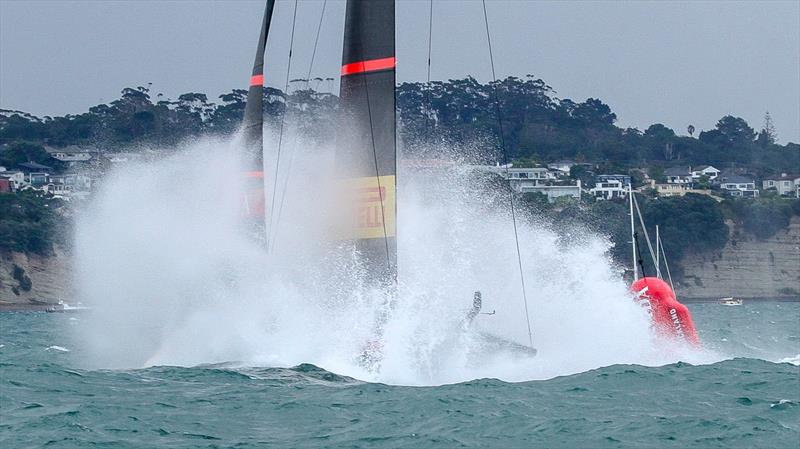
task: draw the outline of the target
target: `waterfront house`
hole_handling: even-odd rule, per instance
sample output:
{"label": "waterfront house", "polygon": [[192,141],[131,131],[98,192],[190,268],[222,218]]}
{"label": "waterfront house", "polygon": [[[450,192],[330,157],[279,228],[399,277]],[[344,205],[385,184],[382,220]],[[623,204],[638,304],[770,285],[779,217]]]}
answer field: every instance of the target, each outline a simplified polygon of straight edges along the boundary
{"label": "waterfront house", "polygon": [[706,176],[710,180],[716,180],[721,172],[721,170],[709,165],[702,165],[690,169],[690,173],[694,182],[698,181],[701,177]]}
{"label": "waterfront house", "polygon": [[762,188],[765,190],[774,188],[779,195],[788,196],[793,196],[800,199],[800,175],[791,175],[783,172],[780,176],[776,176],[765,178],[762,182]]}
{"label": "waterfront house", "polygon": [[755,181],[752,177],[747,175],[725,174],[720,174],[720,187],[734,197],[746,197],[753,198],[759,196],[759,192],[755,185]]}
{"label": "waterfront house", "polygon": [[630,184],[630,176],[624,175],[599,175],[594,188],[590,189],[590,193],[598,200],[609,200],[619,198],[623,198],[627,196],[627,191]]}
{"label": "waterfront house", "polygon": [[664,170],[664,176],[666,177],[667,183],[672,184],[692,184],[693,182],[692,174],[690,169],[687,165],[683,167],[674,167]]}
{"label": "waterfront house", "polygon": [[554,202],[556,198],[563,197],[569,197],[580,201],[582,189],[580,180],[576,180],[575,184],[559,183],[553,183],[534,185],[521,185],[518,190],[522,193],[541,193],[545,195],[550,203]]}
{"label": "waterfront house", "polygon": [[84,174],[72,173],[67,173],[59,175],[50,175],[50,182],[54,184],[59,184],[68,186],[75,191],[87,191],[91,190],[92,183],[92,179],[88,176]]}
{"label": "waterfront house", "polygon": [[522,193],[541,193],[548,197],[548,201],[553,202],[556,198],[566,196],[580,200],[582,189],[580,181],[560,180],[556,172],[549,170],[543,167],[517,168],[513,167],[513,164],[503,165],[498,165],[492,166],[476,166],[477,169],[497,174],[508,180],[511,188],[516,191]]}
{"label": "waterfront house", "polygon": [[542,167],[516,168],[510,164],[507,166],[499,166],[488,167],[489,170],[500,175],[509,181],[510,186],[516,191],[521,192],[527,188],[546,185],[556,180],[557,176],[546,168]]}
{"label": "waterfront house", "polygon": [[25,182],[25,176],[23,172],[18,170],[8,170],[4,167],[0,167],[0,179],[3,179],[7,181],[11,192],[20,189]]}
{"label": "waterfront house", "polygon": [[603,174],[597,176],[597,182],[608,182],[616,180],[620,182],[623,186],[627,186],[632,184],[632,178],[630,175],[618,174]]}
{"label": "waterfront house", "polygon": [[29,184],[35,187],[39,187],[42,186],[48,182],[50,174],[53,170],[52,167],[34,162],[18,163],[18,167],[24,174],[24,181]]}

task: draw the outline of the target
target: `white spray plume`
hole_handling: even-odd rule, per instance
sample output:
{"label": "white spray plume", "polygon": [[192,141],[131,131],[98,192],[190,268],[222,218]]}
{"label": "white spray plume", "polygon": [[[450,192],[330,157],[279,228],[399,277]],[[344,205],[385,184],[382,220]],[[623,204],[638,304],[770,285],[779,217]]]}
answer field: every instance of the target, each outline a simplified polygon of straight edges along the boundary
{"label": "white spray plume", "polygon": [[[546,226],[517,219],[534,343],[540,354],[534,359],[509,352],[481,352],[478,331],[527,345],[528,335],[512,226],[505,192],[494,192],[474,180],[474,171],[458,163],[445,170],[400,169],[398,176],[398,287],[391,309],[386,306],[388,293],[365,287],[347,254],[331,253],[325,237],[327,207],[330,203],[331,151],[291,137],[284,143],[277,198],[279,202],[287,186],[279,220],[273,223],[273,251],[268,254],[240,229],[242,187],[236,142],[206,140],[186,146],[173,155],[154,162],[127,165],[106,177],[89,211],[79,219],[76,233],[77,283],[82,300],[93,308],[81,335],[90,351],[90,366],[113,368],[231,362],[254,366],[291,366],[306,362],[361,379],[412,385],[442,384],[489,376],[514,381],[554,377],[617,363],[658,364],[706,357],[688,350],[666,355],[654,349],[647,314],[635,303],[607,255],[609,241],[589,233],[564,237]],[[374,341],[377,318],[387,317],[383,329],[380,370],[368,371],[357,361],[367,342]],[[479,315],[470,331],[462,324],[476,290],[482,291],[484,312],[496,311],[495,315]],[[266,190],[271,192],[275,176],[266,169]]]}

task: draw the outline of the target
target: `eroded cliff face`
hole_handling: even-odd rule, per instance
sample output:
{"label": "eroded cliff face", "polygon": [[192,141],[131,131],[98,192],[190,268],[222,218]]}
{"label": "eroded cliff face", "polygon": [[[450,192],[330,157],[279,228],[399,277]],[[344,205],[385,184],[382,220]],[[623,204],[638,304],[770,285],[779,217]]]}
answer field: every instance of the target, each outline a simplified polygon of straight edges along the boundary
{"label": "eroded cliff face", "polygon": [[73,302],[70,280],[71,280],[70,258],[62,249],[57,247],[54,255],[46,257],[37,255],[12,252],[0,252],[0,303],[23,304],[48,303],[57,303],[60,299],[69,302]]}
{"label": "eroded cliff face", "polygon": [[718,298],[732,296],[739,298],[761,298],[800,297],[800,218],[792,217],[790,226],[767,240],[761,241],[750,235],[744,233],[729,221],[730,234],[729,241],[722,251],[711,253],[687,254],[683,261],[685,275],[683,281],[676,286],[678,296],[682,298]]}

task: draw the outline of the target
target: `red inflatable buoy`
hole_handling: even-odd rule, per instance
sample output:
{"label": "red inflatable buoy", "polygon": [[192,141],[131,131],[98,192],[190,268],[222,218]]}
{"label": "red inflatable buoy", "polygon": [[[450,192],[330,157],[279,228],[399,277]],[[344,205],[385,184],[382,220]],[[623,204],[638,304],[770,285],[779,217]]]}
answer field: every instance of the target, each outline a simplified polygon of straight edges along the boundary
{"label": "red inflatable buoy", "polygon": [[700,343],[690,312],[687,307],[678,301],[674,292],[666,282],[656,277],[645,277],[637,280],[630,287],[640,300],[645,300],[649,303],[653,325],[660,335],[671,338],[684,340],[699,347]]}

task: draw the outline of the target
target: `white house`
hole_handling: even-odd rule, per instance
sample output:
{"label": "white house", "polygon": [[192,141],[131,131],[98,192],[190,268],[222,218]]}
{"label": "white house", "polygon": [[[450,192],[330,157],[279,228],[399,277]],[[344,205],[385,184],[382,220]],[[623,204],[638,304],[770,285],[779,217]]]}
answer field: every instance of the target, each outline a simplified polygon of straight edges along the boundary
{"label": "white house", "polygon": [[19,189],[26,183],[25,179],[25,175],[22,171],[16,170],[8,170],[4,167],[0,167],[0,178],[8,179],[11,189],[15,191]]}
{"label": "white house", "polygon": [[765,190],[774,188],[779,195],[794,196],[800,199],[800,176],[796,175],[789,175],[783,172],[781,176],[768,178],[764,179],[762,183],[762,188]]}
{"label": "white house", "polygon": [[520,168],[516,168],[510,166],[496,166],[488,167],[489,171],[496,173],[509,180],[511,187],[517,191],[522,192],[524,188],[539,186],[555,181],[557,177],[554,173],[543,167]]}
{"label": "white house", "polygon": [[748,176],[738,175],[720,175],[720,188],[729,192],[731,196],[742,197],[759,197],[759,192],[756,188],[754,179]]}
{"label": "white house", "polygon": [[547,168],[569,175],[571,167],[575,165],[575,162],[571,160],[562,160],[547,164]]}
{"label": "white house", "polygon": [[61,183],[56,184],[51,182],[45,185],[44,188],[45,191],[55,196],[63,198],[68,197],[72,191],[72,187]]}
{"label": "white house", "polygon": [[52,184],[68,186],[71,191],[87,191],[91,190],[92,180],[89,176],[83,174],[69,173],[57,175],[51,175],[49,179]]}
{"label": "white house", "polygon": [[667,183],[672,184],[692,184],[693,182],[692,174],[689,167],[675,167],[669,168],[664,171],[664,175],[667,179]]}
{"label": "white house", "polygon": [[627,195],[628,184],[624,184],[621,179],[609,178],[597,180],[594,188],[590,189],[590,193],[599,200],[607,200],[626,197]]}
{"label": "white house", "polygon": [[553,202],[556,198],[563,197],[571,197],[577,200],[581,199],[581,194],[582,190],[581,185],[581,181],[577,180],[575,185],[526,185],[520,186],[519,191],[523,193],[529,193],[538,192],[547,196],[549,202]]}
{"label": "white house", "polygon": [[721,170],[709,165],[702,165],[697,167],[691,168],[690,173],[694,181],[698,181],[702,176],[706,176],[710,180],[716,180],[721,172]]}
{"label": "white house", "polygon": [[510,168],[501,170],[501,174],[509,180],[551,180],[556,178],[547,168],[541,167],[534,167],[532,168]]}

